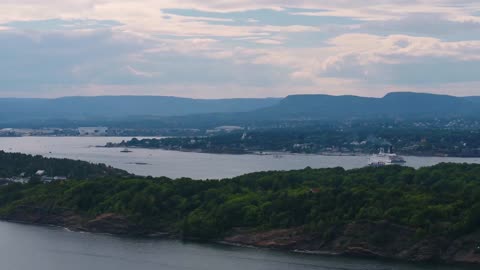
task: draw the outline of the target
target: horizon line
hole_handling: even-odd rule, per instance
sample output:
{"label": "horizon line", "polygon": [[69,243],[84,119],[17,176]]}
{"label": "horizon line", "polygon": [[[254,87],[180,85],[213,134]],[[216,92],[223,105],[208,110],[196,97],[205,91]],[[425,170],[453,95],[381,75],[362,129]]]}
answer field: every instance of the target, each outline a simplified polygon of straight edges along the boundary
{"label": "horizon line", "polygon": [[385,93],[383,96],[368,96],[349,94],[339,94],[339,95],[319,93],[306,93],[290,94],[285,96],[273,97],[275,96],[259,97],[234,97],[224,98],[220,97],[216,98],[202,98],[190,97],[167,95],[162,95],[140,94],[135,95],[131,94],[127,95],[76,95],[69,96],[49,97],[1,97],[0,95],[0,100],[13,99],[17,99],[18,100],[22,99],[27,100],[27,99],[38,100],[54,100],[70,98],[88,98],[111,97],[152,97],[175,98],[180,99],[203,100],[245,100],[280,99],[284,99],[291,96],[321,96],[344,97],[352,97],[373,98],[380,99],[384,98],[389,95],[394,94],[420,94],[438,96],[446,96],[462,98],[467,97],[471,97],[480,96],[480,95],[468,95],[460,96],[449,94],[426,92],[404,91],[393,91]]}

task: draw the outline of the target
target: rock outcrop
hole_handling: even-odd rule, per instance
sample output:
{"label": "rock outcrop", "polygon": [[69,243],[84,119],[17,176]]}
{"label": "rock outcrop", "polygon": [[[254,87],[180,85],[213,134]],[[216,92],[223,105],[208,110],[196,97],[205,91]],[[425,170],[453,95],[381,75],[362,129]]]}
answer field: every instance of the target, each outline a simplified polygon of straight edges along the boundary
{"label": "rock outcrop", "polygon": [[480,264],[480,252],[479,248],[480,240],[480,231],[476,233],[454,240],[443,237],[435,237],[418,239],[414,229],[386,222],[359,222],[332,229],[327,233],[311,233],[301,227],[295,228],[260,232],[243,230],[236,230],[229,236],[224,239],[226,243],[260,247],[273,248],[311,253],[387,258],[407,261],[424,262],[436,262]]}
{"label": "rock outcrop", "polygon": [[119,235],[124,235],[131,234],[136,231],[132,223],[128,219],[128,218],[124,216],[111,213],[106,213],[108,214],[103,214],[98,216],[94,219],[88,221],[83,227],[86,231],[97,233],[107,233]]}
{"label": "rock outcrop", "polygon": [[73,230],[81,230],[83,224],[85,220],[82,216],[77,214],[73,211],[68,209],[59,209],[49,210],[40,207],[22,206],[17,207],[7,215],[1,217],[1,219],[25,223],[57,226],[66,227]]}
{"label": "rock outcrop", "polygon": [[[229,236],[224,238],[222,242],[233,244],[286,250],[311,253],[386,258],[406,261],[480,264],[480,231],[455,239],[449,239],[445,237],[435,237],[419,238],[414,229],[387,222],[358,222],[333,228],[325,232],[310,232],[302,227],[264,231],[256,231],[248,229],[234,229]],[[152,232],[133,222],[126,216],[113,213],[106,213],[93,218],[80,215],[69,209],[61,209],[49,210],[38,207],[19,206],[0,219],[33,224],[51,225],[65,227],[75,231],[85,231],[97,233],[106,233],[118,235],[142,235],[159,237],[158,233]],[[173,236],[168,233],[160,233],[160,237]]]}
{"label": "rock outcrop", "polygon": [[74,231],[85,231],[97,233],[107,233],[119,235],[135,234],[138,233],[137,228],[129,221],[127,217],[118,214],[108,213],[100,215],[92,219],[75,213],[74,211],[67,209],[60,209],[48,210],[44,208],[38,207],[20,206],[15,209],[5,216],[2,216],[1,219],[24,223],[64,227]]}

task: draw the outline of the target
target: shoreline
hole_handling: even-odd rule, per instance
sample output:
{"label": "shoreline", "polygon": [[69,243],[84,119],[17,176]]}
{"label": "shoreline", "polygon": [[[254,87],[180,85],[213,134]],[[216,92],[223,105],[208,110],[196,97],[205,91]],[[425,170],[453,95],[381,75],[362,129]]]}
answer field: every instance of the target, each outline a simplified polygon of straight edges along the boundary
{"label": "shoreline", "polygon": [[[200,149],[189,149],[191,150],[181,149],[155,148],[151,147],[125,146],[117,146],[109,147],[105,145],[91,145],[91,147],[100,148],[111,148],[115,149],[128,148],[136,149],[157,150],[171,151],[187,153],[212,154],[213,155],[246,155],[269,156],[274,156],[278,155],[280,159],[283,156],[293,156],[297,155],[306,156],[320,156],[343,157],[365,157],[371,155],[371,153],[357,152],[319,152],[315,153],[278,151],[247,151],[239,153],[237,152],[221,152],[207,151]],[[162,139],[169,136],[0,136],[0,139],[5,138],[126,138],[137,138]],[[447,158],[470,159],[480,158],[480,155],[476,156],[475,155],[469,156],[450,155],[442,154],[414,154],[398,152],[397,154],[406,157],[415,157],[422,158],[420,157],[433,158]]]}
{"label": "shoreline", "polygon": [[[344,152],[330,152],[308,153],[304,153],[276,151],[251,151],[242,153],[224,152],[212,152],[206,151],[199,149],[190,149],[192,150],[180,149],[154,148],[150,147],[126,146],[115,146],[111,147],[98,145],[94,147],[103,148],[119,149],[126,148],[131,149],[158,150],[178,152],[189,153],[209,154],[216,155],[245,155],[268,156],[280,156],[277,158],[281,158],[283,156],[315,156],[338,157],[367,157],[373,154],[366,153]],[[404,157],[429,158],[450,158],[467,159],[471,159],[480,158],[480,156],[458,156],[440,155],[442,154],[434,155],[406,154],[400,153],[396,153]]]}
{"label": "shoreline", "polygon": [[320,256],[328,258],[334,258],[339,257],[363,260],[369,260],[400,263],[413,266],[425,264],[431,266],[456,266],[465,267],[469,269],[478,265],[478,264],[463,263],[429,262],[415,262],[382,257],[373,258],[366,256],[352,256],[334,252],[309,250],[288,250],[271,247],[262,247],[218,240],[201,241],[197,239],[183,239],[180,237],[169,234],[167,235],[162,234],[160,235],[121,235],[108,233],[73,230],[70,228],[57,225],[47,224],[43,224],[1,219],[0,217],[0,222],[29,226],[53,228],[65,231],[71,233],[101,235],[119,238],[127,238],[134,239],[139,238],[143,239],[170,240],[195,243],[200,244],[213,244],[228,247],[235,247],[247,249],[253,249],[266,250],[276,252],[283,252],[292,254],[296,254],[312,256]]}
{"label": "shoreline", "polygon": [[[340,257],[392,261],[413,265],[425,263],[441,266],[455,265],[472,267],[480,265],[480,254],[472,251],[468,257],[448,254],[447,250],[435,255],[430,253],[429,249],[447,239],[439,240],[435,237],[428,237],[422,240],[413,241],[408,233],[411,229],[403,226],[381,222],[369,222],[349,224],[338,230],[346,230],[331,240],[320,239],[313,241],[317,236],[311,234],[300,228],[276,229],[265,231],[247,230],[233,231],[219,239],[199,239],[184,237],[178,233],[163,231],[152,231],[130,223],[125,216],[113,214],[103,214],[91,219],[72,213],[61,213],[57,215],[46,216],[31,215],[40,219],[34,220],[28,220],[29,216],[23,216],[24,219],[1,216],[0,221],[5,222],[34,226],[54,227],[76,233],[88,233],[113,236],[114,237],[127,237],[153,239],[165,239],[206,243],[213,243],[223,245],[254,249],[261,249],[317,256]],[[391,250],[383,250],[382,246],[376,247],[367,245],[367,235],[378,229],[379,224],[387,231],[393,231],[401,235],[399,240],[408,242],[402,244],[404,251],[391,253]],[[346,231],[352,231],[359,230],[360,235],[365,235],[360,239],[354,239],[359,236],[344,235]],[[347,245],[337,246],[331,244],[341,240],[349,242]],[[458,245],[459,239],[449,239],[450,246]],[[365,226],[371,227],[369,232],[364,231]],[[398,240],[394,240],[393,245],[397,244]],[[92,221],[97,224],[92,226]],[[406,235],[408,239],[403,239]]]}

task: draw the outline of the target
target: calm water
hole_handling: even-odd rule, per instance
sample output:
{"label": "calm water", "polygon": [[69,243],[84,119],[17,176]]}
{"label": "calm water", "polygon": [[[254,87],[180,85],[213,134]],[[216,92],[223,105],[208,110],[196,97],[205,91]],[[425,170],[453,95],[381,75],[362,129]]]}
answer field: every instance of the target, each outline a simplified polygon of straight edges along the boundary
{"label": "calm water", "polygon": [[473,270],[473,268],[467,268],[456,266],[413,265],[379,261],[295,254],[258,249],[254,249],[207,244],[184,243],[173,240],[162,240],[132,239],[84,233],[74,233],[59,228],[41,227],[0,222],[0,269],[11,270],[107,270],[252,270],[290,270],[294,269],[309,270],[445,270]]}
{"label": "calm water", "polygon": [[[94,146],[104,145],[108,142],[118,142],[124,139],[127,140],[132,138],[84,137],[19,137],[15,138],[0,138],[0,150],[43,155],[49,157],[53,157],[77,159],[98,163],[104,163],[140,175],[165,176],[173,178],[186,177],[197,179],[214,179],[232,177],[256,171],[301,169],[308,166],[315,168],[335,167],[340,166],[347,169],[364,167],[368,162],[368,156],[330,156],[308,155],[283,155],[279,157],[268,155],[225,155],[181,152],[161,150],[133,149],[133,153],[120,153],[121,149],[109,148],[99,148]],[[467,158],[413,157],[406,157],[408,166],[417,167],[428,166],[443,162],[459,162],[480,163],[480,158]]]}
{"label": "calm water", "polygon": [[[349,270],[464,270],[474,269],[455,266],[443,266],[402,264],[391,262],[307,255],[257,249],[252,249],[210,244],[185,243],[173,240],[131,239],[85,233],[76,233],[57,228],[32,226],[0,222],[0,269],[11,270],[82,270],[86,269],[113,270],[233,270],[290,270],[294,269]],[[105,163],[140,175],[168,176],[174,178],[184,176],[200,179],[230,177],[253,171],[296,169],[308,166],[318,168],[323,167],[342,166],[346,168],[362,167],[367,163],[367,157],[336,157],[301,155],[286,155],[281,158],[270,156],[246,155],[219,155],[138,149],[128,154],[120,153],[120,149],[97,148],[96,145],[103,145],[109,141],[116,141],[130,138],[97,138],[75,137],[56,138],[40,137],[23,137],[21,138],[0,138],[0,149],[8,151],[45,155],[51,157],[62,157]],[[480,162],[480,159],[452,159],[408,157],[409,165],[416,167],[430,165],[444,161],[459,161]],[[136,163],[147,163],[150,165],[136,165]]]}

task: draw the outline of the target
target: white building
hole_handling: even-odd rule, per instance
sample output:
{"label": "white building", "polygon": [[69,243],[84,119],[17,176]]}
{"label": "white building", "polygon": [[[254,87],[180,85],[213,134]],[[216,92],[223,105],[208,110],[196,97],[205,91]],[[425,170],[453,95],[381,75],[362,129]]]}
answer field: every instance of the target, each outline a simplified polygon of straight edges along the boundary
{"label": "white building", "polygon": [[30,178],[20,177],[14,177],[9,179],[11,182],[25,184],[29,182],[30,180]]}

